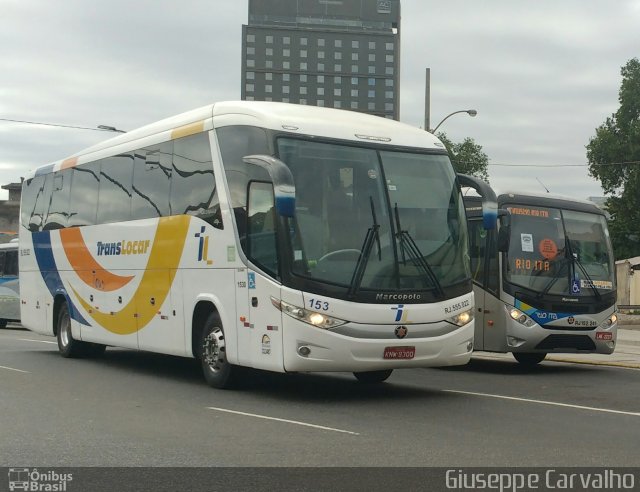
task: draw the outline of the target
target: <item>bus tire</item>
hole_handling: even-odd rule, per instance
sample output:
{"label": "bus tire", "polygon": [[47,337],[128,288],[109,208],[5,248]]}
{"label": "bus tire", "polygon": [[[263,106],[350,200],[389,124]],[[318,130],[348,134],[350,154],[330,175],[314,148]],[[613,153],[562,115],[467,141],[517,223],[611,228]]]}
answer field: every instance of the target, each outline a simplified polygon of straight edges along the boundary
{"label": "bus tire", "polygon": [[357,380],[362,383],[369,384],[374,384],[383,382],[389,378],[393,371],[392,368],[388,370],[369,371],[361,372],[355,372],[353,373]]}
{"label": "bus tire", "polygon": [[212,313],[208,317],[204,324],[201,335],[200,352],[200,360],[204,378],[209,386],[219,389],[226,389],[232,387],[235,382],[237,368],[228,362],[226,355],[226,345],[224,332],[221,321],[217,313]]}
{"label": "bus tire", "polygon": [[7,323],[8,323],[7,319],[0,319],[0,329],[3,329],[7,327]]}
{"label": "bus tire", "polygon": [[58,313],[57,326],[57,341],[60,354],[66,358],[75,358],[84,355],[85,347],[86,347],[84,343],[73,338],[71,330],[71,319],[69,313],[67,304],[63,302]]}
{"label": "bus tire", "polygon": [[545,353],[535,353],[517,352],[513,352],[513,356],[518,362],[524,366],[534,366],[544,360],[547,354]]}

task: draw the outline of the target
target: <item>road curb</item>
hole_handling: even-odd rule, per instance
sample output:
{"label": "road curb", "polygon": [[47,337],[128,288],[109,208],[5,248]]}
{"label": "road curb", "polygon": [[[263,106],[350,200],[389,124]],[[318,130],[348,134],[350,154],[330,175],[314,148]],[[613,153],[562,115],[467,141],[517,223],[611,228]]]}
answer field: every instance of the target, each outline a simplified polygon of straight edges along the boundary
{"label": "road curb", "polygon": [[564,363],[571,363],[587,365],[611,366],[632,369],[640,369],[640,363],[612,361],[592,361],[580,360],[568,359],[556,357],[547,357],[545,361],[559,362]]}

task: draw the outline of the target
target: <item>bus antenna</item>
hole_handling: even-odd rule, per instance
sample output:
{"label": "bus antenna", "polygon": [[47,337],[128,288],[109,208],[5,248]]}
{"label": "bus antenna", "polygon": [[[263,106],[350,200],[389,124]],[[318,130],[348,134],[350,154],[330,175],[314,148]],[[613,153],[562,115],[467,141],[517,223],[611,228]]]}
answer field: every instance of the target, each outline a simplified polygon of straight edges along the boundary
{"label": "bus antenna", "polygon": [[536,177],[535,179],[537,180],[546,191],[548,193],[550,193],[549,189],[544,185],[540,179]]}

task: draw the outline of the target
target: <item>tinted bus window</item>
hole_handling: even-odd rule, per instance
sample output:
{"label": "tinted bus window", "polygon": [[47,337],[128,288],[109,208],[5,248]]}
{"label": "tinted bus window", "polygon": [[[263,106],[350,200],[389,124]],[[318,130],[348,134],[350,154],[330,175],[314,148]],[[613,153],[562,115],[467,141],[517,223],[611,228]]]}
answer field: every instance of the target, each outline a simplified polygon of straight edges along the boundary
{"label": "tinted bus window", "polygon": [[211,151],[207,133],[203,133],[174,141],[173,156],[173,169],[171,179],[171,193],[170,202],[172,215],[189,214],[201,218],[216,227],[222,228],[222,224],[211,158]]}
{"label": "tinted bus window", "polygon": [[125,154],[103,159],[101,163],[100,181],[99,192],[97,223],[100,224],[124,221],[130,220],[131,214],[131,187],[133,168],[133,154]]}
{"label": "tinted bus window", "polygon": [[165,216],[170,214],[169,200],[172,156],[172,142],[168,142],[134,152],[134,167],[131,206],[131,216],[132,220]]}
{"label": "tinted bus window", "polygon": [[46,212],[48,209],[51,198],[52,183],[54,175],[51,173],[43,176],[44,180],[39,188],[38,188],[34,206],[29,222],[29,230],[33,232],[41,230],[44,223],[44,219]]}
{"label": "tinted bus window", "polygon": [[98,198],[100,163],[98,162],[89,163],[73,168],[72,184],[70,196],[70,205],[68,223],[68,227],[79,226],[92,225],[96,223],[96,214]]}
{"label": "tinted bus window", "polygon": [[18,276],[18,250],[10,250],[5,252],[4,266],[3,268],[2,275],[7,276]]}
{"label": "tinted bus window", "polygon": [[72,170],[69,169],[53,175],[51,198],[44,227],[45,230],[58,229],[66,227],[68,212],[70,192],[70,183]]}
{"label": "tinted bus window", "polygon": [[45,176],[37,176],[24,182],[21,198],[21,222],[23,226],[31,231],[37,231],[40,224],[34,224],[36,229],[32,229],[32,224],[31,220],[34,215],[37,201],[45,179]]}

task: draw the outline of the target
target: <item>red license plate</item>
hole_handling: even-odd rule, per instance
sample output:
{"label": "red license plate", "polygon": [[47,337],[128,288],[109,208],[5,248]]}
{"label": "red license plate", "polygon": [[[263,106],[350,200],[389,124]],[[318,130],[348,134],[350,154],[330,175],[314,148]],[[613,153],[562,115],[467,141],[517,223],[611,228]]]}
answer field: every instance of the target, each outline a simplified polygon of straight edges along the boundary
{"label": "red license plate", "polygon": [[413,359],[415,356],[415,346],[402,346],[400,347],[385,347],[383,358],[385,359],[398,360],[402,360]]}
{"label": "red license plate", "polygon": [[613,338],[613,334],[609,332],[597,332],[596,335],[596,340],[612,340]]}

